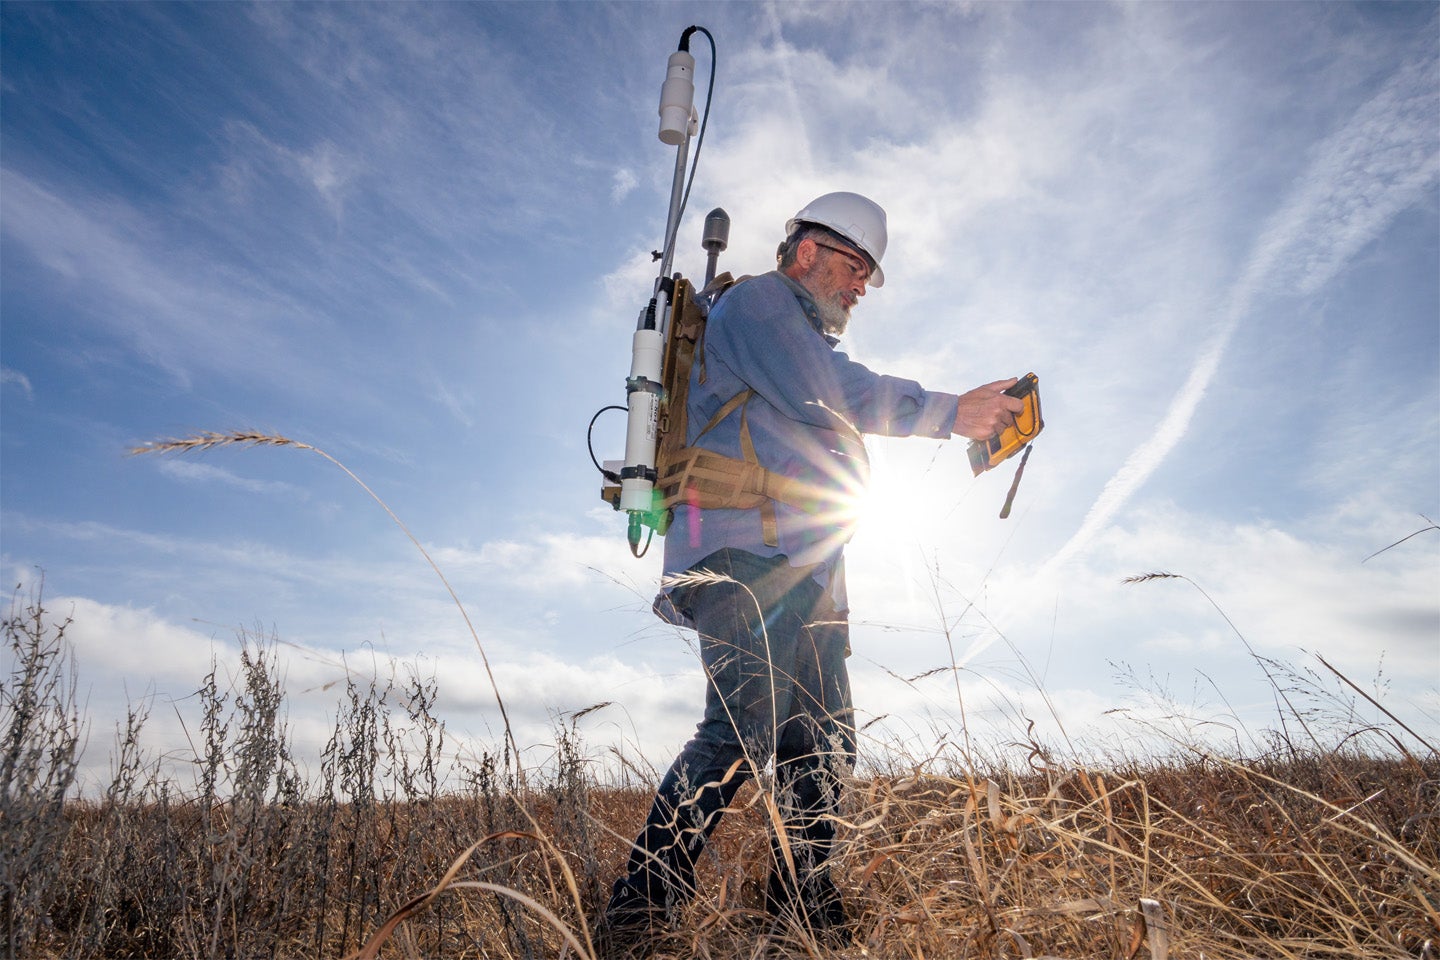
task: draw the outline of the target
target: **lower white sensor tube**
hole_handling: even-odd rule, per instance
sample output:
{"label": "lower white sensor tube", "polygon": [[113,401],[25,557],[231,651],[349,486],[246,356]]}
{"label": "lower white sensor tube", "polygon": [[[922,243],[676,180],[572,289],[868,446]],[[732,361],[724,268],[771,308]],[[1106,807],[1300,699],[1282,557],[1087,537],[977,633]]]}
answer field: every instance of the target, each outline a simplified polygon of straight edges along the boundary
{"label": "lower white sensor tube", "polygon": [[647,512],[653,509],[654,481],[647,476],[627,476],[637,470],[652,475],[655,467],[663,354],[663,340],[660,331],[652,329],[636,330],[632,340],[632,364],[628,386],[628,418],[625,460],[626,470],[622,477],[620,506],[622,510]]}

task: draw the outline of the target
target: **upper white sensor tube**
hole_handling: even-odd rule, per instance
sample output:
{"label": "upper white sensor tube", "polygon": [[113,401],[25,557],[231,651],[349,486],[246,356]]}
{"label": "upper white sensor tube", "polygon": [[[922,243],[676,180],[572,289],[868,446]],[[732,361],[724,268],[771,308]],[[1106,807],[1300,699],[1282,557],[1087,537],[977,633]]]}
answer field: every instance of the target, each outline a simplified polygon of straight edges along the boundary
{"label": "upper white sensor tube", "polygon": [[681,144],[688,134],[693,114],[695,58],[687,51],[678,50],[670,55],[667,66],[667,75],[662,87],[659,110],[660,118],[659,139],[666,145],[675,146]]}

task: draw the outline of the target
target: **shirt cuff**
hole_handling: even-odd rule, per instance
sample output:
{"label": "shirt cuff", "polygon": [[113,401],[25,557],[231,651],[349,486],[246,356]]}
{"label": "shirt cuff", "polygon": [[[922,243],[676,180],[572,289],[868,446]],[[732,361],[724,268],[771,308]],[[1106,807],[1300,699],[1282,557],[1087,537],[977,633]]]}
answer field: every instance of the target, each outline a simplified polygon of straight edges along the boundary
{"label": "shirt cuff", "polygon": [[926,391],[923,407],[916,424],[915,435],[941,439],[951,438],[958,411],[959,396],[937,392]]}

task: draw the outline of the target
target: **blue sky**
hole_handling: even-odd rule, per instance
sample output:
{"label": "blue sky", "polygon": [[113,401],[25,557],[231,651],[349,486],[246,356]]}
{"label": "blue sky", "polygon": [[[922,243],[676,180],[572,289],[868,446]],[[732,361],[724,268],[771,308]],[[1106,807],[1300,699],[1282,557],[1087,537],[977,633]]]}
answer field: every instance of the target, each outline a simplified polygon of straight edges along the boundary
{"label": "blue sky", "polygon": [[[1319,653],[1419,730],[1440,731],[1440,534],[1430,531],[1362,564],[1361,560],[1440,517],[1440,31],[1433,3],[1067,4],[277,4],[6,4],[0,8],[0,563],[23,593],[43,575],[51,609],[71,617],[97,764],[126,699],[153,698],[153,742],[179,743],[178,714],[214,658],[232,664],[240,631],[280,636],[297,739],[323,740],[344,669],[435,673],[444,717],[461,751],[497,743],[497,715],[473,637],[426,561],[366,493],[319,456],[294,449],[224,449],[187,457],[126,457],[132,445],[203,430],[261,429],[318,446],[358,474],[412,530],[456,588],[494,669],[521,742],[543,753],[556,717],[610,700],[585,720],[590,748],[667,762],[694,722],[701,684],[686,638],[650,617],[659,554],[630,558],[622,520],[601,503],[583,432],[595,409],[623,400],[632,325],[650,292],[675,155],[656,139],[659,84],[683,28],[703,24],[719,44],[715,98],[675,267],[699,276],[704,212],[723,205],[734,221],[723,269],[767,270],[783,221],[814,195],[841,188],[869,194],[890,212],[887,284],[859,304],[844,349],[869,366],[951,392],[1035,369],[1047,417],[1010,520],[997,519],[1010,471],[971,480],[962,442],[875,440],[876,491],[850,556],[856,702],[876,737],[905,737],[920,756],[967,724],[977,742],[1006,744],[1034,719],[1045,738],[1096,754],[1156,742],[1189,718],[1244,746],[1274,721],[1273,694],[1222,616],[1184,581],[1120,582],[1159,569],[1192,577],[1262,655],[1318,672]],[[600,457],[621,455],[621,417],[596,427]],[[710,52],[697,36],[698,80],[708,79]]]}

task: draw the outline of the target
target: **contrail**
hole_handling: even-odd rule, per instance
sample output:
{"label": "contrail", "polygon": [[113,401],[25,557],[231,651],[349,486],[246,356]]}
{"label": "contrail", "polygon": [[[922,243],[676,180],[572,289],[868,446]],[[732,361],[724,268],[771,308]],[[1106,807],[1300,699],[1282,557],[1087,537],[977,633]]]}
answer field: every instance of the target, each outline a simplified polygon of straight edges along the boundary
{"label": "contrail", "polygon": [[[1312,148],[1313,159],[1282,206],[1268,219],[1226,301],[1219,326],[1209,338],[1153,436],[1136,448],[1106,484],[1073,536],[1036,571],[1035,582],[1042,583],[1086,547],[1183,439],[1193,416],[1210,385],[1234,333],[1262,294],[1279,291],[1312,294],[1335,276],[1362,247],[1377,236],[1395,216],[1418,201],[1440,176],[1440,146],[1436,134],[1437,95],[1433,81],[1434,58],[1421,58],[1405,64],[1339,130]],[[998,627],[980,635],[956,661],[963,666],[998,639]],[[991,624],[1003,624],[1011,610],[1007,607],[990,618]]]}
{"label": "contrail", "polygon": [[1436,134],[1437,97],[1433,81],[1434,59],[1428,57],[1407,63],[1394,73],[1379,93],[1358,109],[1345,126],[1313,148],[1314,158],[1284,205],[1270,217],[1230,294],[1219,326],[1204,347],[1153,436],[1136,448],[1105,486],[1075,533],[1038,571],[1042,577],[1063,565],[1086,546],[1182,440],[1237,328],[1262,293],[1281,290],[1309,294],[1326,285],[1362,247],[1377,236],[1396,215],[1417,202],[1440,175],[1440,157]]}

